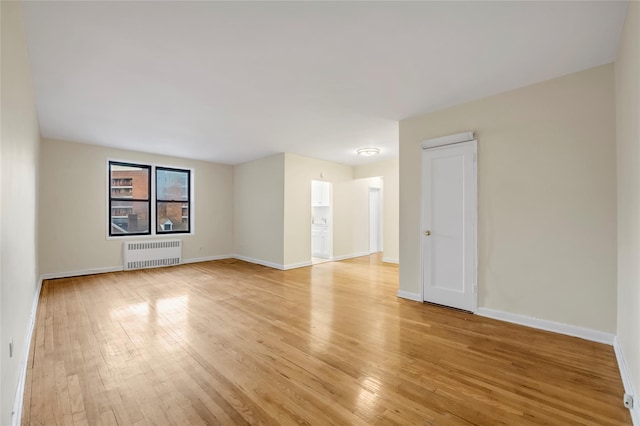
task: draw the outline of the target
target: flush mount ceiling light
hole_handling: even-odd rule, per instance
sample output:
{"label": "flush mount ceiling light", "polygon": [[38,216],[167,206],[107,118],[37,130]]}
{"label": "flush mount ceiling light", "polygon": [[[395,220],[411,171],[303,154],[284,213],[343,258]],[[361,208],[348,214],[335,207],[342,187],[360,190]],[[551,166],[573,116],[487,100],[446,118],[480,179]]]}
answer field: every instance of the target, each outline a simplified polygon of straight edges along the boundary
{"label": "flush mount ceiling light", "polygon": [[367,147],[369,148],[363,148],[359,149],[356,151],[357,155],[362,156],[372,156],[377,155],[380,153],[380,149],[371,147]]}

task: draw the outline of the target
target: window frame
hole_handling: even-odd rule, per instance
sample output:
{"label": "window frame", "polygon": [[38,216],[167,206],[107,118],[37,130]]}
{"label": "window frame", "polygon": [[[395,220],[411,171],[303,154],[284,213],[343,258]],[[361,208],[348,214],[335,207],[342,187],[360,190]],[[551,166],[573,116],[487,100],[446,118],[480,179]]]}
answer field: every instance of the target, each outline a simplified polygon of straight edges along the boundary
{"label": "window frame", "polygon": [[[154,231],[156,235],[188,234],[192,234],[192,169],[161,166],[153,166],[154,180],[154,206],[155,204],[154,219],[155,222]],[[186,192],[187,196],[187,200],[160,199],[158,196],[158,171],[164,171],[186,173],[187,177],[187,188]],[[187,230],[174,230],[166,231],[162,230],[163,226],[159,225],[157,222],[158,203],[187,203],[188,214],[187,221]],[[161,230],[157,230],[160,226]]]}
{"label": "window frame", "polygon": [[[117,238],[129,236],[148,236],[152,234],[152,209],[151,196],[152,194],[151,177],[153,170],[151,165],[134,163],[130,162],[114,160],[108,160],[107,174],[108,206],[107,228],[109,238]],[[148,228],[148,232],[141,232],[121,234],[114,234],[112,231],[112,219],[113,203],[114,201],[137,202],[146,202],[148,207],[148,212],[147,216]],[[113,187],[112,182],[112,165],[138,168],[147,170],[147,177],[148,195],[146,200],[133,198],[113,197],[112,191]]]}
{"label": "window frame", "polygon": [[[197,223],[195,207],[196,203],[195,198],[195,190],[196,184],[195,179],[196,171],[194,167],[163,163],[157,164],[142,161],[140,162],[120,157],[111,157],[107,156],[105,159],[105,177],[106,201],[104,209],[106,216],[103,223],[106,227],[105,232],[105,240],[120,240],[127,239],[132,240],[148,238],[152,239],[169,237],[173,234],[177,234],[176,237],[195,235]],[[111,172],[110,163],[122,164],[137,167],[141,167],[150,168],[150,190],[149,194],[150,210],[149,209],[150,222],[149,233],[121,234],[111,234]],[[160,233],[156,232],[157,227],[156,218],[157,215],[155,198],[156,196],[156,187],[155,168],[175,169],[181,171],[189,171],[189,221],[189,232],[183,231],[180,233],[174,232]],[[130,198],[125,199],[130,201]]]}

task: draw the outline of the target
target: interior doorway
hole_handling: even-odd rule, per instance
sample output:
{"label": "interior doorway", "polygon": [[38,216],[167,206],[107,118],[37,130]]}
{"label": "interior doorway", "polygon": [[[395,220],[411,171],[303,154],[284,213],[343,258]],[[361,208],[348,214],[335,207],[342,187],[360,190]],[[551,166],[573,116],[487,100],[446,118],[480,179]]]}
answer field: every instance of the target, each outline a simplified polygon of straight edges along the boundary
{"label": "interior doorway", "polygon": [[369,187],[369,248],[370,254],[381,252],[383,250],[382,245],[382,216],[381,189],[379,188]]}
{"label": "interior doorway", "polygon": [[333,228],[332,193],[332,186],[330,182],[318,181],[311,181],[311,244],[312,264],[323,263],[331,260],[332,256],[332,232]]}

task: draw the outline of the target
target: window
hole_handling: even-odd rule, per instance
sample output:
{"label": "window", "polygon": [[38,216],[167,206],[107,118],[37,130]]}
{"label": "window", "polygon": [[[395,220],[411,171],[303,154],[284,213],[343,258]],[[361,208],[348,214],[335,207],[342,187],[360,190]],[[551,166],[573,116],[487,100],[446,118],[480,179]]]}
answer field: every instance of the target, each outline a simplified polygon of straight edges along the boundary
{"label": "window", "polygon": [[156,225],[158,234],[177,233],[190,233],[190,171],[186,170],[161,167],[156,167],[155,171],[156,175]]}
{"label": "window", "polygon": [[192,216],[191,182],[192,171],[188,169],[180,169],[150,165],[144,165],[119,161],[108,161],[109,171],[109,237],[140,235],[191,233],[193,225]]}
{"label": "window", "polygon": [[109,213],[110,219],[109,236],[128,235],[145,235],[150,234],[150,219],[151,203],[150,196],[151,170],[150,166],[109,161],[109,179],[110,183],[109,196]]}

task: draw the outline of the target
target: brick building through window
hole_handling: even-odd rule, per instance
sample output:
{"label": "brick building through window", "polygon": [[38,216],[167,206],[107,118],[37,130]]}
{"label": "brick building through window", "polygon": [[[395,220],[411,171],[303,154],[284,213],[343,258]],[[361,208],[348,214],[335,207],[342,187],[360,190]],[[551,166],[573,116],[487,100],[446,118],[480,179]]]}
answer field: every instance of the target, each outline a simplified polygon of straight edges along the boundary
{"label": "brick building through window", "polygon": [[111,163],[111,206],[111,235],[149,233],[150,216],[149,209],[149,197],[150,191],[149,184],[150,170],[146,168],[120,165]]}

